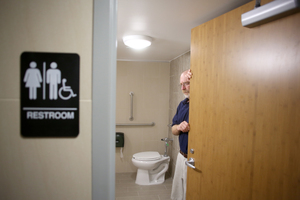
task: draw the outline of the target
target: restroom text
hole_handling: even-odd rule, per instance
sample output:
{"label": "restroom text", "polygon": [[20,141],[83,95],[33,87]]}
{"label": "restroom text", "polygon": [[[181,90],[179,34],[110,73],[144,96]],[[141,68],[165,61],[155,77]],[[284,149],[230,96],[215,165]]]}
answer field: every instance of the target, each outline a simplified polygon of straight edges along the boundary
{"label": "restroom text", "polygon": [[68,112],[62,111],[64,112],[42,111],[27,111],[26,115],[27,117],[27,119],[35,119],[39,120],[48,119],[57,119],[55,120],[64,119],[74,119],[74,112]]}

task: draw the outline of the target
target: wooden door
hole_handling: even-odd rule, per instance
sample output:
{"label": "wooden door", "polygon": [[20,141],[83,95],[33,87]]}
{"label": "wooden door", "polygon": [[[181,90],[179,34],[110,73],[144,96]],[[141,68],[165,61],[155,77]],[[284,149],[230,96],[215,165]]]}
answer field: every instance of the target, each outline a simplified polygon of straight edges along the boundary
{"label": "wooden door", "polygon": [[296,200],[300,200],[300,13],[254,28],[246,28],[241,25],[241,14],[253,9],[254,1],[197,27],[192,30],[191,51],[191,67],[193,74],[191,82],[190,118],[189,149],[194,149],[194,154],[189,153],[189,158],[194,158],[196,169],[188,168],[187,199],[192,200]]}

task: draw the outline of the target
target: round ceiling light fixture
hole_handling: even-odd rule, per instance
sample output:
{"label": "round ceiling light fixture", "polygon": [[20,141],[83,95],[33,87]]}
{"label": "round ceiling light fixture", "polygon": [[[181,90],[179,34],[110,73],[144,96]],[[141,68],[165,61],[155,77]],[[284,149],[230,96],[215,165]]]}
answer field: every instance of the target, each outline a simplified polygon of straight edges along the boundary
{"label": "round ceiling light fixture", "polygon": [[130,36],[125,36],[123,37],[123,41],[125,45],[131,48],[138,49],[142,49],[147,47],[151,45],[152,39],[152,38],[148,36],[136,35],[128,35]]}

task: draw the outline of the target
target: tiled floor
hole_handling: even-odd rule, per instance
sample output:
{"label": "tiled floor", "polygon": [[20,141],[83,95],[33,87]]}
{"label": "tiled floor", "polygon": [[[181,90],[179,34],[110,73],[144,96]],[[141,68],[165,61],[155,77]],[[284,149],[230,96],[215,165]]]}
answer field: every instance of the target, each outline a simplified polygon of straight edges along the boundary
{"label": "tiled floor", "polygon": [[117,173],[116,176],[116,187],[115,192],[116,200],[170,200],[171,191],[172,185],[172,178],[166,175],[166,179],[164,183],[159,185],[146,186],[142,186],[135,184],[136,173]]}

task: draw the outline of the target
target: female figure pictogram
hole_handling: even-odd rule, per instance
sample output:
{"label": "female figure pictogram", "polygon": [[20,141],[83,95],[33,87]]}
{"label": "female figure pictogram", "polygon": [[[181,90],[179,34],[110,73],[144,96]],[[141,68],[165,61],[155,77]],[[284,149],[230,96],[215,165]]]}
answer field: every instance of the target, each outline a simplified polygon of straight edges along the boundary
{"label": "female figure pictogram", "polygon": [[33,61],[29,63],[30,68],[26,70],[25,75],[23,81],[27,84],[24,86],[29,88],[29,99],[33,100],[37,99],[37,88],[41,87],[40,82],[41,84],[42,80],[41,74],[39,69],[36,69],[37,65],[37,63]]}

